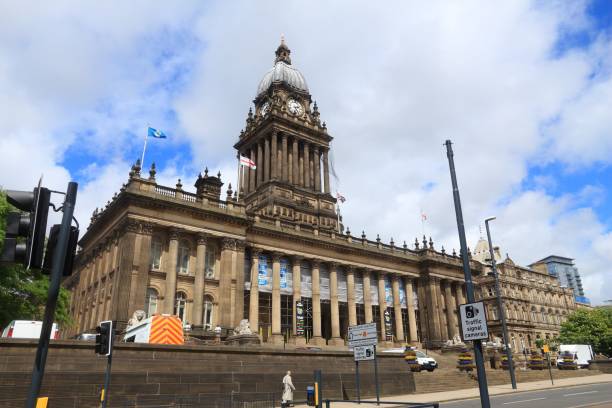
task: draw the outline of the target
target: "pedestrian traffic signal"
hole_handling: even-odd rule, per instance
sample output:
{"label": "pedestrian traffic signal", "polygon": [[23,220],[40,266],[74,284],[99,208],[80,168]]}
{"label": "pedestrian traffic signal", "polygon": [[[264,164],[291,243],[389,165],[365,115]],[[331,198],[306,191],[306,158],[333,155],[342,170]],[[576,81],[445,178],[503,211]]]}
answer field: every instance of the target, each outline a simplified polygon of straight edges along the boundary
{"label": "pedestrian traffic signal", "polygon": [[8,202],[23,212],[12,212],[7,215],[6,234],[0,258],[1,262],[14,262],[21,263],[27,268],[41,268],[43,259],[48,210],[50,202],[50,190],[39,185],[33,192],[8,190],[6,192]]}
{"label": "pedestrian traffic signal", "polygon": [[95,350],[96,354],[108,356],[110,355],[112,350],[113,332],[113,321],[102,321],[96,329],[97,335],[96,334]]}

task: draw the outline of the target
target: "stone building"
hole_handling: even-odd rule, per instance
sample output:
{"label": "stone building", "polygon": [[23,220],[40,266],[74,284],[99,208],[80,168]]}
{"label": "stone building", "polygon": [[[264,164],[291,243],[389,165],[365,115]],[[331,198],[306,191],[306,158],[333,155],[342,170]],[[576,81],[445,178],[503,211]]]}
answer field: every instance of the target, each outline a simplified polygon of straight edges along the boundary
{"label": "stone building", "polygon": [[[81,250],[75,265],[75,273],[64,283],[72,292],[71,312],[76,324],[65,335],[93,331],[100,320],[113,319],[124,325],[135,310],[144,310],[150,315],[154,313],[175,313],[192,326],[209,329],[218,324],[225,328],[233,328],[245,317],[265,342],[326,345],[343,345],[349,325],[376,321],[381,342],[388,344],[408,342],[439,346],[459,333],[457,306],[466,302],[461,258],[436,249],[431,239],[416,240],[412,246],[368,238],[364,232],[356,236],[340,224],[335,208],[336,199],[330,194],[328,155],[332,138],[311,96],[304,77],[291,63],[289,48],[282,41],[277,50],[273,68],[263,77],[254,100],[254,110],[249,110],[245,127],[234,146],[238,154],[250,158],[257,168],[246,170],[238,194],[230,184],[225,187],[220,175],[199,174],[194,184],[195,193],[184,190],[180,179],[174,188],[157,184],[154,165],[146,176],[138,161],[132,168],[127,182],[104,208],[93,213],[90,226],[80,242]],[[480,262],[471,261],[474,281],[478,283],[485,268]]]}
{"label": "stone building", "polygon": [[[526,348],[533,347],[536,339],[547,339],[555,337],[559,334],[560,326],[566,319],[568,314],[577,308],[572,289],[561,286],[557,278],[548,274],[545,270],[533,269],[516,265],[508,256],[502,260],[498,247],[494,247],[494,252],[510,342],[515,351],[522,351]],[[489,330],[491,338],[496,337],[502,338],[501,317],[497,302],[494,277],[491,272],[490,265],[491,261],[488,242],[481,237],[475,248],[473,259],[482,263],[486,272],[479,280],[479,289],[477,297],[485,302],[487,310]]]}

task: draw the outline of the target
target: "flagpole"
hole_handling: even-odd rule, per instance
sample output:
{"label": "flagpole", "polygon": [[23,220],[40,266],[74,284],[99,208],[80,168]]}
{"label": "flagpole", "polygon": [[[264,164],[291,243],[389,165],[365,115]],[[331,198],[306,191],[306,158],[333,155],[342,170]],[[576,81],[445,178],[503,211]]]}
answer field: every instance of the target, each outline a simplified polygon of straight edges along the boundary
{"label": "flagpole", "polygon": [[144,159],[147,142],[148,136],[148,126],[147,128],[147,132],[145,132],[145,136],[143,149],[141,161],[141,168],[144,168]]}
{"label": "flagpole", "polygon": [[340,206],[338,200],[337,203],[337,221],[338,233],[341,234],[340,225]]}
{"label": "flagpole", "polygon": [[238,157],[238,174],[237,193],[237,200],[238,200],[240,196],[241,178],[241,169],[240,154]]}

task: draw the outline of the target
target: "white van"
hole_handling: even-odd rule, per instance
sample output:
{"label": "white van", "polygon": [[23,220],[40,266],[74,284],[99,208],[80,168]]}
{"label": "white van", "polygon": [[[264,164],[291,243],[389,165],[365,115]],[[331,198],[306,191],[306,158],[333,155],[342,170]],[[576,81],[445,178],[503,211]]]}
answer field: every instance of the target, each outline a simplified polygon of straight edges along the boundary
{"label": "white van", "polygon": [[591,345],[559,345],[559,352],[560,354],[567,351],[573,353],[575,356],[575,361],[579,367],[589,367],[589,360],[593,360],[594,356],[593,351]]}
{"label": "white van", "polygon": [[[14,320],[2,332],[2,338],[15,338],[36,339],[40,338],[43,322],[39,321]],[[59,332],[57,324],[53,323],[50,339],[59,339]]]}

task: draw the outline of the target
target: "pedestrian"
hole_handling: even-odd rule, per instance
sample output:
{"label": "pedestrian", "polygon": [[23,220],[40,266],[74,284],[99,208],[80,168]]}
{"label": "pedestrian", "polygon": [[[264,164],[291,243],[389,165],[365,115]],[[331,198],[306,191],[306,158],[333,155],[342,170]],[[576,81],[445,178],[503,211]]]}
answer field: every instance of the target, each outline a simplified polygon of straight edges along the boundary
{"label": "pedestrian", "polygon": [[296,389],[292,383],[291,375],[291,371],[287,371],[286,375],[283,378],[282,382],[283,386],[282,401],[283,406],[287,407],[288,406],[293,406],[292,402],[293,398],[293,391]]}
{"label": "pedestrian", "polygon": [[221,336],[222,328],[217,324],[214,330],[215,334],[215,342],[218,344],[222,343],[221,342]]}

